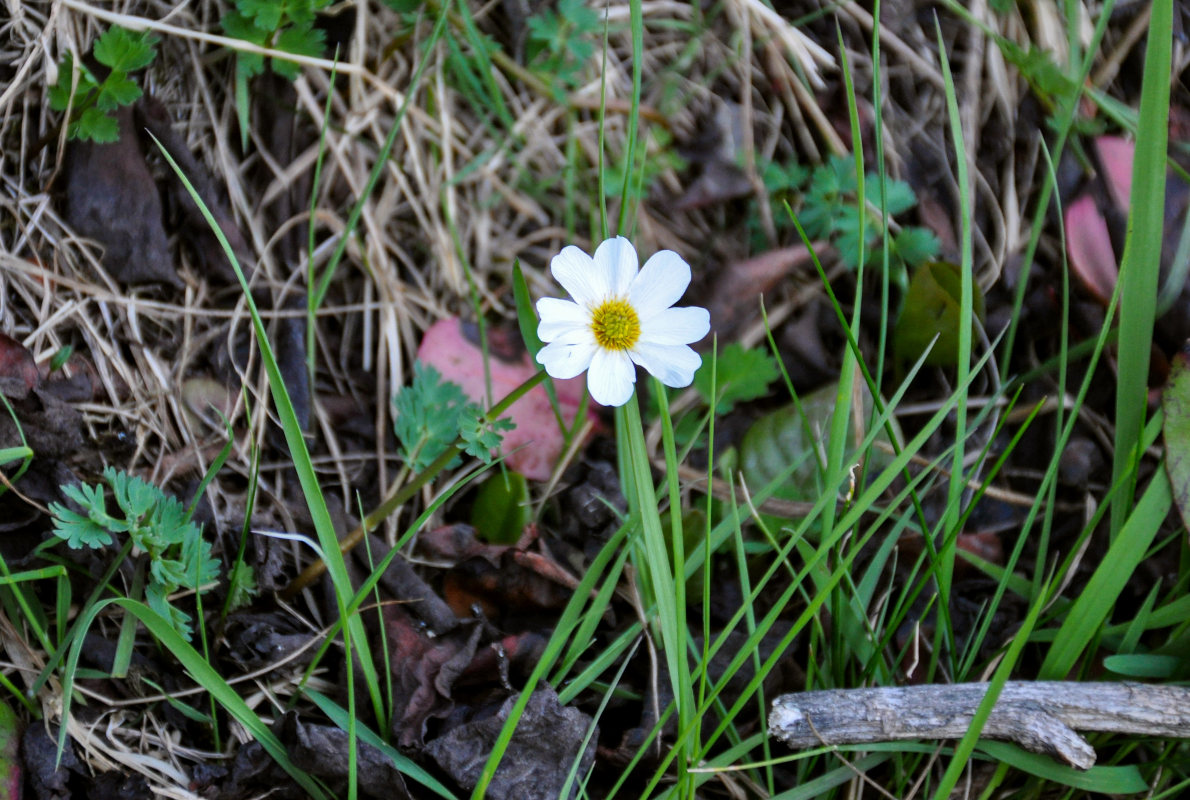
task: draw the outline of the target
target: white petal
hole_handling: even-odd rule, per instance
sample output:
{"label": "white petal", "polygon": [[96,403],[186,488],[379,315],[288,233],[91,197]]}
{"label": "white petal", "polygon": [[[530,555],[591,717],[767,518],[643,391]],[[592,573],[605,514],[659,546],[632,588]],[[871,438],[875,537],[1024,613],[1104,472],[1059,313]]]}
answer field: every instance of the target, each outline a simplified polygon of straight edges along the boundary
{"label": "white petal", "polygon": [[700,355],[686,345],[667,346],[641,342],[631,351],[633,360],[668,386],[676,388],[686,387],[692,382],[694,374],[701,365],[702,361]]}
{"label": "white petal", "polygon": [[642,320],[641,333],[641,342],[657,345],[679,345],[693,343],[702,339],[709,331],[709,312],[704,308],[694,306],[665,309],[647,320]]}
{"label": "white petal", "polygon": [[556,280],[560,283],[579,305],[588,306],[598,303],[611,294],[612,288],[610,280],[605,270],[600,269],[597,262],[576,246],[571,245],[563,248],[561,252],[551,260],[551,272]]}
{"label": "white petal", "polygon": [[636,375],[632,361],[625,352],[597,349],[591,362],[588,374],[588,386],[592,399],[605,406],[621,406],[632,396]]}
{"label": "white petal", "polygon": [[589,344],[582,343],[574,344],[551,343],[542,348],[537,354],[536,358],[537,362],[543,365],[546,371],[551,377],[561,380],[569,379],[577,376],[590,367],[592,361],[592,357],[596,352],[596,347],[593,341]]}
{"label": "white petal", "polygon": [[636,252],[630,241],[621,235],[601,242],[594,254],[595,263],[607,278],[611,296],[622,297],[626,295],[638,273],[638,260]]}
{"label": "white petal", "polygon": [[572,301],[553,298],[542,298],[537,303],[537,310],[541,319],[537,331],[538,337],[545,342],[554,341],[574,330],[589,330],[589,314],[585,309]]}
{"label": "white petal", "polygon": [[646,320],[674,304],[685,292],[691,280],[690,266],[676,252],[665,250],[656,253],[646,262],[629,290],[629,300],[642,320]]}

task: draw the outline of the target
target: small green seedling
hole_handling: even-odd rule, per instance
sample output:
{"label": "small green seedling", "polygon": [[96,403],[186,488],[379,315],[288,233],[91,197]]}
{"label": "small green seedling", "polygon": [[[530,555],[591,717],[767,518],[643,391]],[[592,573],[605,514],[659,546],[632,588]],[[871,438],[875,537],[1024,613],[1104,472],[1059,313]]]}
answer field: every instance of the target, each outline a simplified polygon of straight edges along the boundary
{"label": "small green seedling", "polygon": [[54,533],[74,549],[85,547],[98,548],[112,544],[114,535],[126,533],[136,552],[146,554],[149,564],[144,596],[151,608],[172,623],[175,629],[185,638],[190,639],[190,616],[169,602],[169,595],[182,588],[198,590],[219,578],[219,562],[211,556],[211,544],[203,539],[197,526],[189,520],[181,502],[139,478],[107,467],[102,474],[119,510],[116,516],[108,512],[104,483],[62,486],[63,493],[82,508],[82,514],[59,503],[50,504],[50,510],[54,517]]}
{"label": "small green seedling", "polygon": [[547,75],[557,99],[561,100],[565,94],[582,83],[584,67],[595,53],[595,37],[602,29],[599,13],[582,0],[560,0],[556,11],[547,8],[528,18],[527,59],[532,67],[543,75]]}
{"label": "small green seedling", "polygon": [[771,386],[780,376],[776,361],[766,350],[759,348],[748,349],[739,343],[730,343],[717,358],[716,377],[716,397],[712,397],[710,360],[705,358],[702,366],[695,374],[693,385],[708,406],[714,404],[716,414],[726,414],[731,412],[736,402],[746,402],[767,396]]}
{"label": "small green seedling", "polygon": [[[762,173],[777,225],[784,227],[793,224],[785,209],[786,202],[794,208],[798,220],[810,238],[832,242],[844,263],[854,268],[858,264],[859,244],[858,188],[854,156],[835,156],[809,173],[798,165],[768,164]],[[933,232],[923,227],[904,226],[889,235],[889,258],[894,280],[902,289],[906,286],[908,270],[937,256],[939,242]],[[884,212],[890,218],[907,211],[918,203],[910,184],[889,178],[885,183]],[[864,251],[866,263],[881,264],[884,227],[875,215],[867,215],[864,224]],[[881,203],[881,184],[876,174],[867,174],[865,181],[866,203],[878,207]]]}
{"label": "small green seedling", "polygon": [[149,65],[156,57],[157,38],[146,31],[135,33],[114,25],[98,39],[93,48],[94,60],[110,70],[102,80],[84,63],[68,52],[58,68],[58,81],[49,91],[50,106],[56,111],[70,110],[67,132],[68,138],[110,143],[119,140],[119,126],[113,114],[120,107],[133,105],[144,93],[129,74]]}
{"label": "small green seedling", "polygon": [[[398,392],[394,399],[395,413],[395,432],[402,445],[402,456],[411,469],[420,473],[461,436],[464,443],[463,451],[488,463],[492,460],[492,451],[498,449],[503,437],[502,431],[512,430],[516,425],[507,419],[489,420],[477,404],[472,403],[458,384],[443,380],[441,375],[434,367],[419,361],[414,365],[414,378],[411,385]],[[449,466],[459,463],[456,458]]]}
{"label": "small green seedling", "polygon": [[[320,56],[325,45],[324,32],[314,27],[316,13],[330,4],[330,0],[235,0],[235,10],[222,18],[221,25],[230,36],[264,47],[304,56]],[[237,70],[240,77],[246,79],[264,72],[264,57],[257,53],[239,53],[237,59]],[[290,80],[297,78],[300,67],[294,62],[272,59],[270,65],[274,72]]]}

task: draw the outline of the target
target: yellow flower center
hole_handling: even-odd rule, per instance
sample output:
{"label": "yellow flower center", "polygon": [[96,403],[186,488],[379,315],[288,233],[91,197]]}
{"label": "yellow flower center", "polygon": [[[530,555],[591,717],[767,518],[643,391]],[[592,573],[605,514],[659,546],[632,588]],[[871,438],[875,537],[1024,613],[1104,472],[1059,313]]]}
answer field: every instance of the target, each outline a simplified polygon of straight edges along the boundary
{"label": "yellow flower center", "polygon": [[628,350],[636,344],[640,337],[641,330],[639,318],[635,310],[627,300],[620,298],[615,298],[604,301],[594,309],[591,319],[591,329],[598,345],[605,350]]}

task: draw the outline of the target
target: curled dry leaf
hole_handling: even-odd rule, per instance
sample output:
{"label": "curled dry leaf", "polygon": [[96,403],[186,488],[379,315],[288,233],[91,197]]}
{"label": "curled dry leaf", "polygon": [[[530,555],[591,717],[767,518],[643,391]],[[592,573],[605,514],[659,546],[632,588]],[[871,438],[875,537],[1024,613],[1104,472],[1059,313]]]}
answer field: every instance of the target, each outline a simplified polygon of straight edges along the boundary
{"label": "curled dry leaf", "polygon": [[[501,619],[503,615],[562,608],[569,599],[579,582],[560,565],[546,556],[517,546],[486,544],[476,539],[474,530],[466,526],[455,525],[440,528],[423,535],[420,544],[434,559],[455,562],[444,578],[443,591],[446,600],[459,618],[470,616],[472,606],[479,606],[490,619]],[[527,534],[526,541],[535,537]]]}
{"label": "curled dry leaf", "polygon": [[[530,698],[485,795],[494,800],[555,800],[559,798],[573,764],[579,759],[578,776],[586,775],[594,761],[596,735],[579,754],[592,719],[577,709],[562,706],[553,690],[547,687],[536,690]],[[475,787],[491,750],[517,699],[511,696],[495,715],[462,725],[430,743],[427,749],[439,766],[461,785],[470,790]],[[576,795],[577,787],[572,785],[569,797]]]}
{"label": "curled dry leaf", "polygon": [[0,333],[0,379],[8,379],[14,381],[16,385],[23,384],[26,390],[31,390],[37,385],[40,379],[38,370],[33,354],[18,341],[5,333]]}
{"label": "curled dry leaf", "polygon": [[435,635],[398,605],[387,605],[384,609],[385,641],[391,652],[393,704],[392,734],[401,747],[421,747],[425,742],[429,720],[448,716],[456,706],[451,693],[455,682],[474,660],[482,631],[480,625],[462,624],[443,635]]}

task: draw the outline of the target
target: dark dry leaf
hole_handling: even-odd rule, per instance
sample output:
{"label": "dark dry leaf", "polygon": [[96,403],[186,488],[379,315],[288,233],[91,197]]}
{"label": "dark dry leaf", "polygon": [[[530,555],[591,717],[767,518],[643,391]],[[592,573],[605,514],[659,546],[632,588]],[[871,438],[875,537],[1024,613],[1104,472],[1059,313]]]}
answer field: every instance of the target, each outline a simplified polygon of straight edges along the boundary
{"label": "dark dry leaf", "polygon": [[693,180],[675,204],[676,210],[687,210],[724,202],[749,195],[754,191],[753,182],[740,166],[745,160],[745,133],[747,128],[742,106],[730,101],[718,102],[712,115],[704,115],[700,120],[700,128],[693,138],[680,152],[687,160],[702,167],[698,177]]}
{"label": "dark dry leaf", "polygon": [[257,741],[251,741],[238,748],[230,770],[230,776],[211,774],[196,776],[197,788],[215,787],[215,791],[208,795],[216,800],[238,800],[266,796],[273,800],[302,800],[308,796],[304,791],[264,749]]}
{"label": "dark dry leaf", "polygon": [[89,800],[150,800],[155,797],[144,777],[137,773],[117,771],[114,770],[96,775],[87,789],[86,796]]}
{"label": "dark dry leaf", "polygon": [[505,615],[561,608],[567,603],[578,581],[556,562],[546,556],[524,549],[524,545],[534,540],[535,535],[527,535],[521,546],[489,545],[478,541],[472,528],[462,525],[440,528],[422,536],[421,545],[437,559],[456,562],[444,578],[444,594],[447,602],[459,617],[469,616],[471,607],[478,605],[489,619],[500,619]]}
{"label": "dark dry leaf", "polygon": [[[346,797],[349,771],[348,732],[334,726],[309,724],[301,721],[296,712],[290,711],[281,719],[279,737],[286,747],[290,759],[308,773],[329,783],[333,796]],[[388,800],[401,800],[411,798],[402,776],[387,756],[374,746],[357,740],[357,758],[356,771],[360,796]]]}
{"label": "dark dry leaf", "polygon": [[[275,663],[310,644],[311,633],[296,628],[288,615],[278,612],[260,613],[234,613],[228,616],[225,632],[228,657],[245,671],[252,671]],[[302,667],[314,657],[316,648],[310,647],[290,662],[291,666]]]}
{"label": "dark dry leaf", "polygon": [[[576,709],[562,706],[553,690],[547,687],[533,692],[485,795],[490,800],[558,800],[567,777],[579,756],[580,748],[592,721],[590,717]],[[508,699],[494,716],[461,725],[427,745],[427,752],[455,781],[470,791],[475,786],[493,745],[518,698],[514,696]],[[594,760],[597,735],[592,737],[582,754],[577,773],[580,780],[590,769]],[[578,779],[567,796],[576,797]]]}
{"label": "dark dry leaf", "polygon": [[57,726],[35,723],[27,728],[21,739],[21,755],[28,778],[28,785],[37,800],[67,800],[74,796],[70,786],[73,775],[82,775],[84,771],[74,752],[69,738],[59,763],[57,744],[58,730]]}
{"label": "dark dry leaf", "polygon": [[75,231],[100,243],[104,250],[102,265],[113,278],[124,283],[161,283],[176,287],[181,285],[168,247],[158,189],[149,170],[139,143],[130,107],[115,111],[121,135],[117,142],[106,144],[75,140],[68,144],[66,175],[66,220]]}
{"label": "dark dry leaf", "polygon": [[739,325],[755,320],[758,314],[760,296],[772,289],[782,280],[787,278],[797,270],[809,267],[812,263],[811,253],[803,244],[771,251],[726,265],[719,272],[710,295],[708,308],[713,325],[721,342],[733,338],[731,334]]}
{"label": "dark dry leaf", "polygon": [[474,658],[482,630],[479,625],[464,623],[444,635],[435,636],[401,607],[389,605],[384,608],[386,640],[390,648],[393,678],[393,709],[392,732],[401,747],[419,747],[424,743],[429,719],[448,716],[455,704],[451,693],[455,681],[468,667]]}
{"label": "dark dry leaf", "polygon": [[23,379],[0,378],[0,392],[9,400],[16,417],[16,424],[6,411],[0,414],[0,448],[16,447],[22,445],[22,433],[25,442],[40,459],[63,459],[78,453],[83,444],[81,415],[71,406],[64,403],[51,393],[39,387],[28,390]]}

